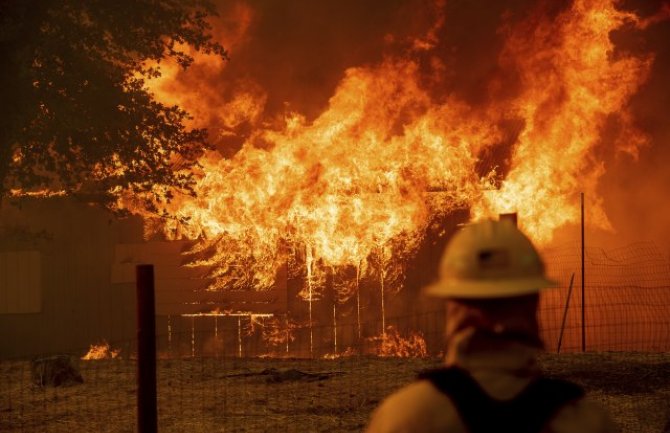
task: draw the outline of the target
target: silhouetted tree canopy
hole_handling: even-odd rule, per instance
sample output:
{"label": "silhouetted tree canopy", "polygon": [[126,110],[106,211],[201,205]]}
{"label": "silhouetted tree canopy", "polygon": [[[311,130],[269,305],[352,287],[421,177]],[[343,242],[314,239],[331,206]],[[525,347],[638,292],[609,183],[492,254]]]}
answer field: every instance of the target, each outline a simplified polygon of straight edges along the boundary
{"label": "silhouetted tree canopy", "polygon": [[[27,190],[50,188],[110,201],[116,192],[124,189],[136,192],[148,191],[156,184],[189,191],[192,179],[180,169],[193,165],[207,145],[204,130],[190,130],[183,125],[189,114],[176,106],[166,106],[154,100],[145,86],[145,79],[160,73],[155,67],[157,61],[172,58],[186,69],[192,61],[185,46],[226,57],[224,48],[211,39],[207,18],[216,12],[208,0],[0,0],[0,197],[5,197],[12,187]],[[167,199],[165,189],[158,198]]]}

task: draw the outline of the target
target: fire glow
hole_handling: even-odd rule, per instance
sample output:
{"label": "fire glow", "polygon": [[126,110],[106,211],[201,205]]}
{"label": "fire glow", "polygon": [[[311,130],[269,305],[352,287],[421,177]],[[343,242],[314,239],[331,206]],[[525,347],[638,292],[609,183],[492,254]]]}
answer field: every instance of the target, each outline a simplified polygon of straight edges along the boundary
{"label": "fire glow", "polygon": [[85,360],[92,360],[115,359],[120,355],[120,349],[112,349],[108,342],[103,341],[99,344],[92,344],[89,349],[89,351],[80,359]]}
{"label": "fire glow", "polygon": [[374,341],[379,342],[378,356],[385,357],[428,357],[428,352],[425,340],[420,333],[413,332],[406,336],[404,336],[393,327],[389,326],[383,334],[379,337],[374,337]]}
{"label": "fire glow", "polygon": [[[222,134],[234,134],[240,124],[252,125],[240,149],[230,157],[213,151],[201,159],[197,175],[196,196],[179,196],[162,207],[174,218],[147,225],[161,231],[168,238],[198,239],[199,243],[192,251],[192,266],[212,266],[213,290],[236,288],[264,289],[273,285],[279,268],[293,262],[306,279],[300,296],[310,303],[309,324],[313,323],[311,305],[329,277],[348,267],[356,268],[356,279],[333,284],[342,303],[357,294],[359,278],[373,275],[381,285],[382,334],[386,334],[383,309],[385,285],[420,244],[432,220],[459,210],[467,209],[474,220],[517,211],[521,227],[538,243],[549,242],[557,229],[579,221],[578,202],[580,190],[591,198],[588,220],[595,228],[612,229],[598,194],[598,183],[606,168],[592,156],[598,146],[635,155],[648,139],[634,127],[628,108],[629,101],[646,79],[654,58],[616,51],[609,34],[625,26],[642,27],[650,22],[616,8],[615,0],[575,0],[570,7],[551,17],[540,10],[522,21],[500,29],[506,39],[499,58],[499,68],[516,73],[519,90],[512,96],[504,92],[506,83],[494,79],[489,85],[490,102],[474,105],[452,94],[437,100],[426,87],[418,56],[431,50],[445,21],[443,16],[402,55],[390,54],[377,64],[348,68],[324,110],[311,121],[303,114],[287,110],[281,119],[263,119],[266,92],[248,81],[230,98],[217,106],[207,105],[180,80],[188,79],[168,65],[162,77],[148,83],[158,100],[179,104],[195,115],[194,123],[217,117],[224,126]],[[220,36],[226,47],[243,49],[246,30],[254,16],[251,8],[238,8],[242,30]],[[510,136],[504,125],[512,121],[520,126],[512,138],[505,167],[481,163]],[[196,61],[205,76],[227,67],[225,63],[197,54]],[[152,219],[132,197],[121,197],[118,206]],[[607,122],[617,122],[618,136],[603,145]],[[272,338],[284,347],[292,338],[280,331]]]}

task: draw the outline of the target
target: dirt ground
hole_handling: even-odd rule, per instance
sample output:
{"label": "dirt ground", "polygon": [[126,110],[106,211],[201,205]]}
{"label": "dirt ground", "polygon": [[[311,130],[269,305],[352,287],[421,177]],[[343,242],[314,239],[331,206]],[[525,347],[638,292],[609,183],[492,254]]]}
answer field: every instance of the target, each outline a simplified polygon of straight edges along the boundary
{"label": "dirt ground", "polygon": [[[438,359],[407,359],[352,357],[333,360],[236,359],[212,358],[159,361],[159,431],[164,432],[355,432],[363,429],[372,410],[389,393],[412,380],[419,371],[439,365]],[[79,361],[85,384],[54,388],[40,388],[30,383],[30,363],[26,361],[0,361],[0,432],[133,432],[135,428],[135,365],[133,361],[117,360]],[[657,433],[670,431],[670,354],[612,353],[544,355],[540,361],[548,375],[574,380],[582,385],[610,411],[623,432]]]}

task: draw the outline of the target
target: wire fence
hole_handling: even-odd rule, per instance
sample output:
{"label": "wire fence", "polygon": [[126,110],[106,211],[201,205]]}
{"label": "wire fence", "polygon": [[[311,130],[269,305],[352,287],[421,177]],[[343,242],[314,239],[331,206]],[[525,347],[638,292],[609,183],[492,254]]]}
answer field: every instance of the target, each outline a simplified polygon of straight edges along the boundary
{"label": "wire fence", "polygon": [[[377,403],[399,386],[412,380],[420,370],[439,365],[443,352],[444,310],[439,304],[431,310],[368,320],[364,325],[336,317],[323,323],[292,323],[289,317],[242,314],[157,316],[158,390],[159,431],[169,432],[304,432],[361,431]],[[606,252],[596,248],[586,250],[585,294],[585,322],[581,322],[581,258],[579,249],[571,245],[544,251],[549,273],[558,279],[559,287],[542,294],[539,315],[542,335],[548,352],[556,352],[561,338],[561,353],[581,351],[583,324],[587,351],[670,351],[670,268],[667,257],[655,245],[644,243]],[[43,354],[0,361],[0,432],[61,432],[84,431],[115,432],[136,431],[136,339],[108,341],[108,347],[100,345],[97,360],[82,360],[90,346],[68,352],[73,367],[80,372],[83,383],[73,380],[69,386],[42,386],[40,361],[49,357]]]}
{"label": "wire fence", "polygon": [[[543,294],[539,317],[543,328],[543,336],[548,350],[556,352],[564,315],[565,322],[562,351],[576,351],[582,349],[582,327],[584,327],[586,351],[670,351],[670,263],[668,255],[663,253],[654,243],[646,242],[633,244],[607,251],[601,248],[586,248],[585,256],[584,320],[582,324],[582,298],[581,253],[578,246],[568,245],[545,251],[544,256],[548,266],[548,272],[558,280],[560,286],[555,290],[550,290]],[[568,301],[569,281],[574,276],[571,296]]]}
{"label": "wire fence", "polygon": [[[409,381],[421,370],[439,364],[439,358],[429,357],[419,342],[412,348],[425,356],[414,358],[379,357],[365,354],[378,350],[383,341],[365,340],[360,347],[350,347],[338,355],[332,353],[332,341],[325,337],[333,331],[324,326],[313,328],[314,341],[324,342],[313,347],[314,353],[324,354],[310,359],[279,355],[277,347],[269,347],[257,334],[246,334],[236,327],[219,327],[215,336],[212,330],[182,331],[159,335],[157,371],[159,431],[174,432],[224,431],[229,432],[307,432],[361,431],[375,406],[401,383]],[[108,341],[111,349],[120,351],[115,359],[81,360],[88,347],[71,356],[83,379],[83,383],[56,387],[36,384],[34,360],[7,360],[0,363],[0,431],[48,432],[96,431],[103,432],[136,431],[136,341]],[[391,331],[388,341],[394,343],[404,335]],[[300,344],[297,338],[290,344]]]}
{"label": "wire fence", "polygon": [[[442,360],[436,355],[412,358],[382,357],[364,354],[383,343],[378,341],[367,341],[360,347],[350,348],[339,356],[325,355],[313,358],[301,358],[269,356],[267,344],[250,336],[244,338],[241,353],[237,343],[228,345],[222,343],[229,334],[234,341],[238,328],[219,328],[220,341],[217,345],[211,331],[179,332],[172,334],[173,352],[162,343],[158,348],[158,426],[160,432],[342,432],[361,431],[375,407],[388,395],[400,386],[412,381],[421,370],[438,366]],[[83,379],[83,383],[56,387],[39,385],[35,380],[33,360],[7,360],[0,363],[0,432],[70,432],[74,431],[135,432],[137,390],[136,377],[135,340],[109,342],[111,348],[120,350],[116,359],[80,360],[87,348],[71,356]],[[332,342],[314,347],[319,354],[332,351]],[[399,331],[388,339],[391,344],[409,336]],[[326,326],[313,330],[318,335],[331,332]],[[413,350],[421,351],[421,345],[414,345]]]}

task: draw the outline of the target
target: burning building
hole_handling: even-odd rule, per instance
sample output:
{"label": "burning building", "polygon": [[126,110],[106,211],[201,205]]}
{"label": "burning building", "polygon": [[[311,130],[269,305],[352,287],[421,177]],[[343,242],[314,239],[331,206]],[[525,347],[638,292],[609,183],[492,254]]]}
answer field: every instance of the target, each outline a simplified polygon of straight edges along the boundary
{"label": "burning building", "polygon": [[[444,220],[458,214],[461,221],[518,211],[522,228],[539,244],[549,243],[559,229],[578,222],[578,191],[584,191],[590,199],[587,218],[592,229],[612,230],[600,192],[605,166],[595,155],[604,152],[635,155],[649,138],[634,123],[629,102],[649,77],[654,55],[616,47],[615,36],[640,31],[664,18],[666,8],[646,18],[611,1],[583,1],[555,6],[547,2],[519,5],[500,5],[484,12],[439,1],[425,3],[408,26],[381,25],[377,30],[381,43],[373,48],[382,53],[346,67],[335,81],[332,72],[314,73],[333,89],[328,98],[304,95],[306,83],[297,83],[285,69],[309,68],[314,59],[302,52],[281,62],[273,78],[252,66],[240,81],[239,70],[268,52],[260,35],[273,30],[276,24],[268,13],[300,15],[313,8],[254,9],[242,1],[228,6],[218,34],[234,55],[229,64],[200,57],[193,76],[172,69],[151,84],[157,96],[190,108],[215,132],[219,150],[203,158],[196,198],[184,197],[167,205],[168,213],[179,216],[169,224],[161,222],[153,226],[169,238],[201,239],[195,250],[195,264],[211,266],[212,290],[248,289],[263,290],[275,284],[278,270],[286,265],[290,280],[298,281],[297,293],[309,306],[309,324],[314,322],[313,302],[325,296],[344,302],[359,295],[361,278],[378,285],[375,317],[384,333],[388,293],[414,294],[434,267],[435,260],[418,259],[422,269],[415,277],[407,274],[419,250],[434,242]],[[480,50],[488,42],[495,44],[489,53],[466,54],[469,32],[447,21],[454,16],[469,17],[479,28],[474,45]],[[298,49],[311,50],[306,33]],[[284,36],[295,39],[309,24]],[[133,202],[121,198],[120,205],[135,209]],[[329,311],[319,311],[317,317],[329,317]],[[447,234],[457,224],[443,226]],[[391,12],[366,10],[371,15]],[[300,95],[292,99],[287,88]],[[235,51],[242,60],[235,65]],[[384,17],[394,23],[393,14]]]}
{"label": "burning building", "polygon": [[[196,171],[195,196],[179,195],[148,210],[143,197],[120,195],[117,207],[143,217],[146,243],[136,238],[114,250],[112,283],[129,284],[131,266],[141,261],[157,262],[176,277],[165,285],[163,316],[194,318],[226,317],[241,326],[239,317],[266,314],[297,326],[297,336],[285,338],[303,355],[315,350],[314,326],[329,326],[328,335],[321,335],[335,351],[344,350],[362,339],[384,336],[390,316],[408,317],[408,328],[419,327],[416,317],[432,308],[419,299],[418,290],[431,278],[443,244],[461,222],[517,211],[520,225],[540,245],[549,245],[579,219],[579,192],[586,192],[589,229],[597,233],[615,230],[607,198],[622,192],[602,185],[616,156],[635,156],[659,138],[642,127],[634,104],[647,83],[659,74],[654,51],[631,42],[653,31],[668,15],[668,5],[645,9],[636,4],[603,0],[497,2],[493,5],[408,0],[391,2],[383,7],[351,1],[324,4],[304,1],[281,5],[240,1],[219,3],[220,17],[213,22],[215,35],[230,52],[230,61],[194,52],[195,64],[185,72],[176,64],[161,64],[162,75],[146,83],[159,101],[182,106],[193,114],[192,125],[207,127],[216,149],[203,156]],[[428,346],[440,345],[436,336]]]}

